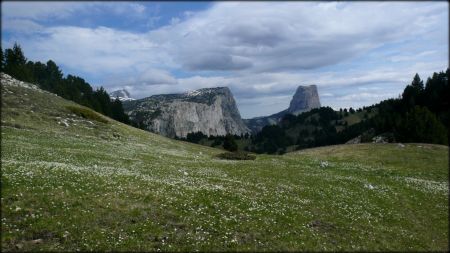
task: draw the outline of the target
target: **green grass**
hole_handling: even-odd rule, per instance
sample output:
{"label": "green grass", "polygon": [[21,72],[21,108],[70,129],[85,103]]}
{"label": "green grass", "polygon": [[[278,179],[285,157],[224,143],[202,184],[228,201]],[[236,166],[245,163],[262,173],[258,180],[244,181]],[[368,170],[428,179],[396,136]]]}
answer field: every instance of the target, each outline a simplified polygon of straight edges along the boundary
{"label": "green grass", "polygon": [[333,146],[306,150],[280,156],[258,155],[255,160],[245,161],[222,160],[215,157],[223,150],[173,140],[124,125],[113,120],[106,124],[89,120],[67,111],[65,107],[76,104],[48,94],[17,87],[2,87],[1,158],[2,165],[1,186],[2,229],[1,233],[2,251],[86,251],[90,250],[103,251],[276,251],[319,251],[334,250],[385,251],[389,250],[448,251],[448,147],[437,145],[411,144],[401,147],[396,144],[369,144]]}
{"label": "green grass", "polygon": [[67,109],[76,115],[80,116],[83,118],[97,121],[103,123],[107,123],[108,121],[105,117],[89,108],[78,106],[74,106],[70,105],[65,107]]}

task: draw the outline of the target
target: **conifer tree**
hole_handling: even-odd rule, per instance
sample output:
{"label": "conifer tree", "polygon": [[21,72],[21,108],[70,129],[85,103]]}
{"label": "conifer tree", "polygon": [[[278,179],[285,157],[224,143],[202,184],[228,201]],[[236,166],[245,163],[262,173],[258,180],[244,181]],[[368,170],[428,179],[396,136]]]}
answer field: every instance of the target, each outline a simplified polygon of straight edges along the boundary
{"label": "conifer tree", "polygon": [[33,80],[31,71],[26,67],[27,60],[22,51],[21,47],[16,43],[15,43],[12,49],[8,49],[5,51],[4,62],[5,60],[4,72],[18,79],[23,81],[32,82]]}

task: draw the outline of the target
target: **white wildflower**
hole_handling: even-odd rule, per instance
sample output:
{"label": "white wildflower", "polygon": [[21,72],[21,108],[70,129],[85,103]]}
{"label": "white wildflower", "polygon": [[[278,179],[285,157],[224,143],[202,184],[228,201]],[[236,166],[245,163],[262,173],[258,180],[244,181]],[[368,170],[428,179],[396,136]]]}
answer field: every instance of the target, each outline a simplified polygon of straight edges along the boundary
{"label": "white wildflower", "polygon": [[326,161],[321,161],[320,163],[320,167],[324,168],[329,166],[329,163]]}

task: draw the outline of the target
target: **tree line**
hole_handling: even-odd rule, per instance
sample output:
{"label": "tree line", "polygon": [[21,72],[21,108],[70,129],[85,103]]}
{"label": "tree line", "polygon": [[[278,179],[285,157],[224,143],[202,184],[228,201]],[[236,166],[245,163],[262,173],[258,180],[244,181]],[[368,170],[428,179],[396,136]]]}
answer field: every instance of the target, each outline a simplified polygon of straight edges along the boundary
{"label": "tree line", "polygon": [[109,117],[124,123],[130,124],[130,120],[128,116],[124,111],[120,100],[111,100],[109,95],[106,90],[102,87],[94,90],[90,84],[80,77],[68,74],[65,78],[57,64],[53,61],[49,60],[45,63],[29,61],[25,56],[20,46],[16,42],[13,47],[3,51],[0,46],[0,71],[1,71],[21,81],[37,84],[41,89],[57,94],[59,96],[90,108]]}
{"label": "tree line", "polygon": [[450,88],[448,82],[448,78],[450,74],[450,69],[438,73],[434,72],[432,76],[428,78],[425,85],[418,74],[415,75],[412,82],[403,91],[401,98],[385,100],[375,105],[380,112],[370,121],[377,133],[388,132],[393,133],[395,140],[403,142],[417,142],[441,144],[448,144],[448,129],[450,125]]}

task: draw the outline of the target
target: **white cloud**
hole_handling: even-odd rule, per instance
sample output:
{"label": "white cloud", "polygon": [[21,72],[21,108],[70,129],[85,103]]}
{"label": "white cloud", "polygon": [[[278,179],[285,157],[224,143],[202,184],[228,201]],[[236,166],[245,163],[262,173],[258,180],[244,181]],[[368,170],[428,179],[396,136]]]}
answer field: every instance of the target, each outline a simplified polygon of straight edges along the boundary
{"label": "white cloud", "polygon": [[167,43],[174,53],[174,57],[188,70],[221,70],[226,71],[249,70],[258,72],[309,69],[332,65],[341,62],[388,43],[412,38],[412,36],[420,36],[438,24],[440,20],[435,17],[441,15],[434,13],[439,6],[426,3],[416,3],[412,5],[408,3],[354,3],[342,6],[332,3],[303,3],[287,2],[279,3],[267,2],[231,3],[217,3],[209,10],[191,15],[189,19],[163,28],[152,33],[151,36],[167,38]]}
{"label": "white cloud", "polygon": [[390,59],[393,62],[398,62],[413,61],[420,57],[428,57],[434,55],[436,55],[438,52],[435,50],[429,50],[416,54],[410,54],[412,53],[406,54],[401,54],[392,56]]}
{"label": "white cloud", "polygon": [[136,76],[131,76],[117,80],[110,80],[109,83],[111,85],[115,85],[119,87],[124,84],[131,85],[142,88],[147,89],[147,86],[164,85],[162,86],[169,85],[174,85],[178,83],[178,80],[172,76],[169,72],[159,69],[149,68],[143,71],[142,71],[140,75]]}
{"label": "white cloud", "polygon": [[[138,69],[146,70],[150,66],[156,65],[161,62],[158,56],[165,57],[158,51],[158,46],[139,34],[117,30],[105,27],[100,27],[93,29],[89,28],[71,27],[55,27],[47,28],[40,34],[35,36],[33,40],[19,40],[25,52],[30,58],[35,60],[42,59],[51,59],[71,69],[76,70],[95,75],[105,76],[118,73],[124,75]],[[148,58],[146,54],[153,56]]]}

